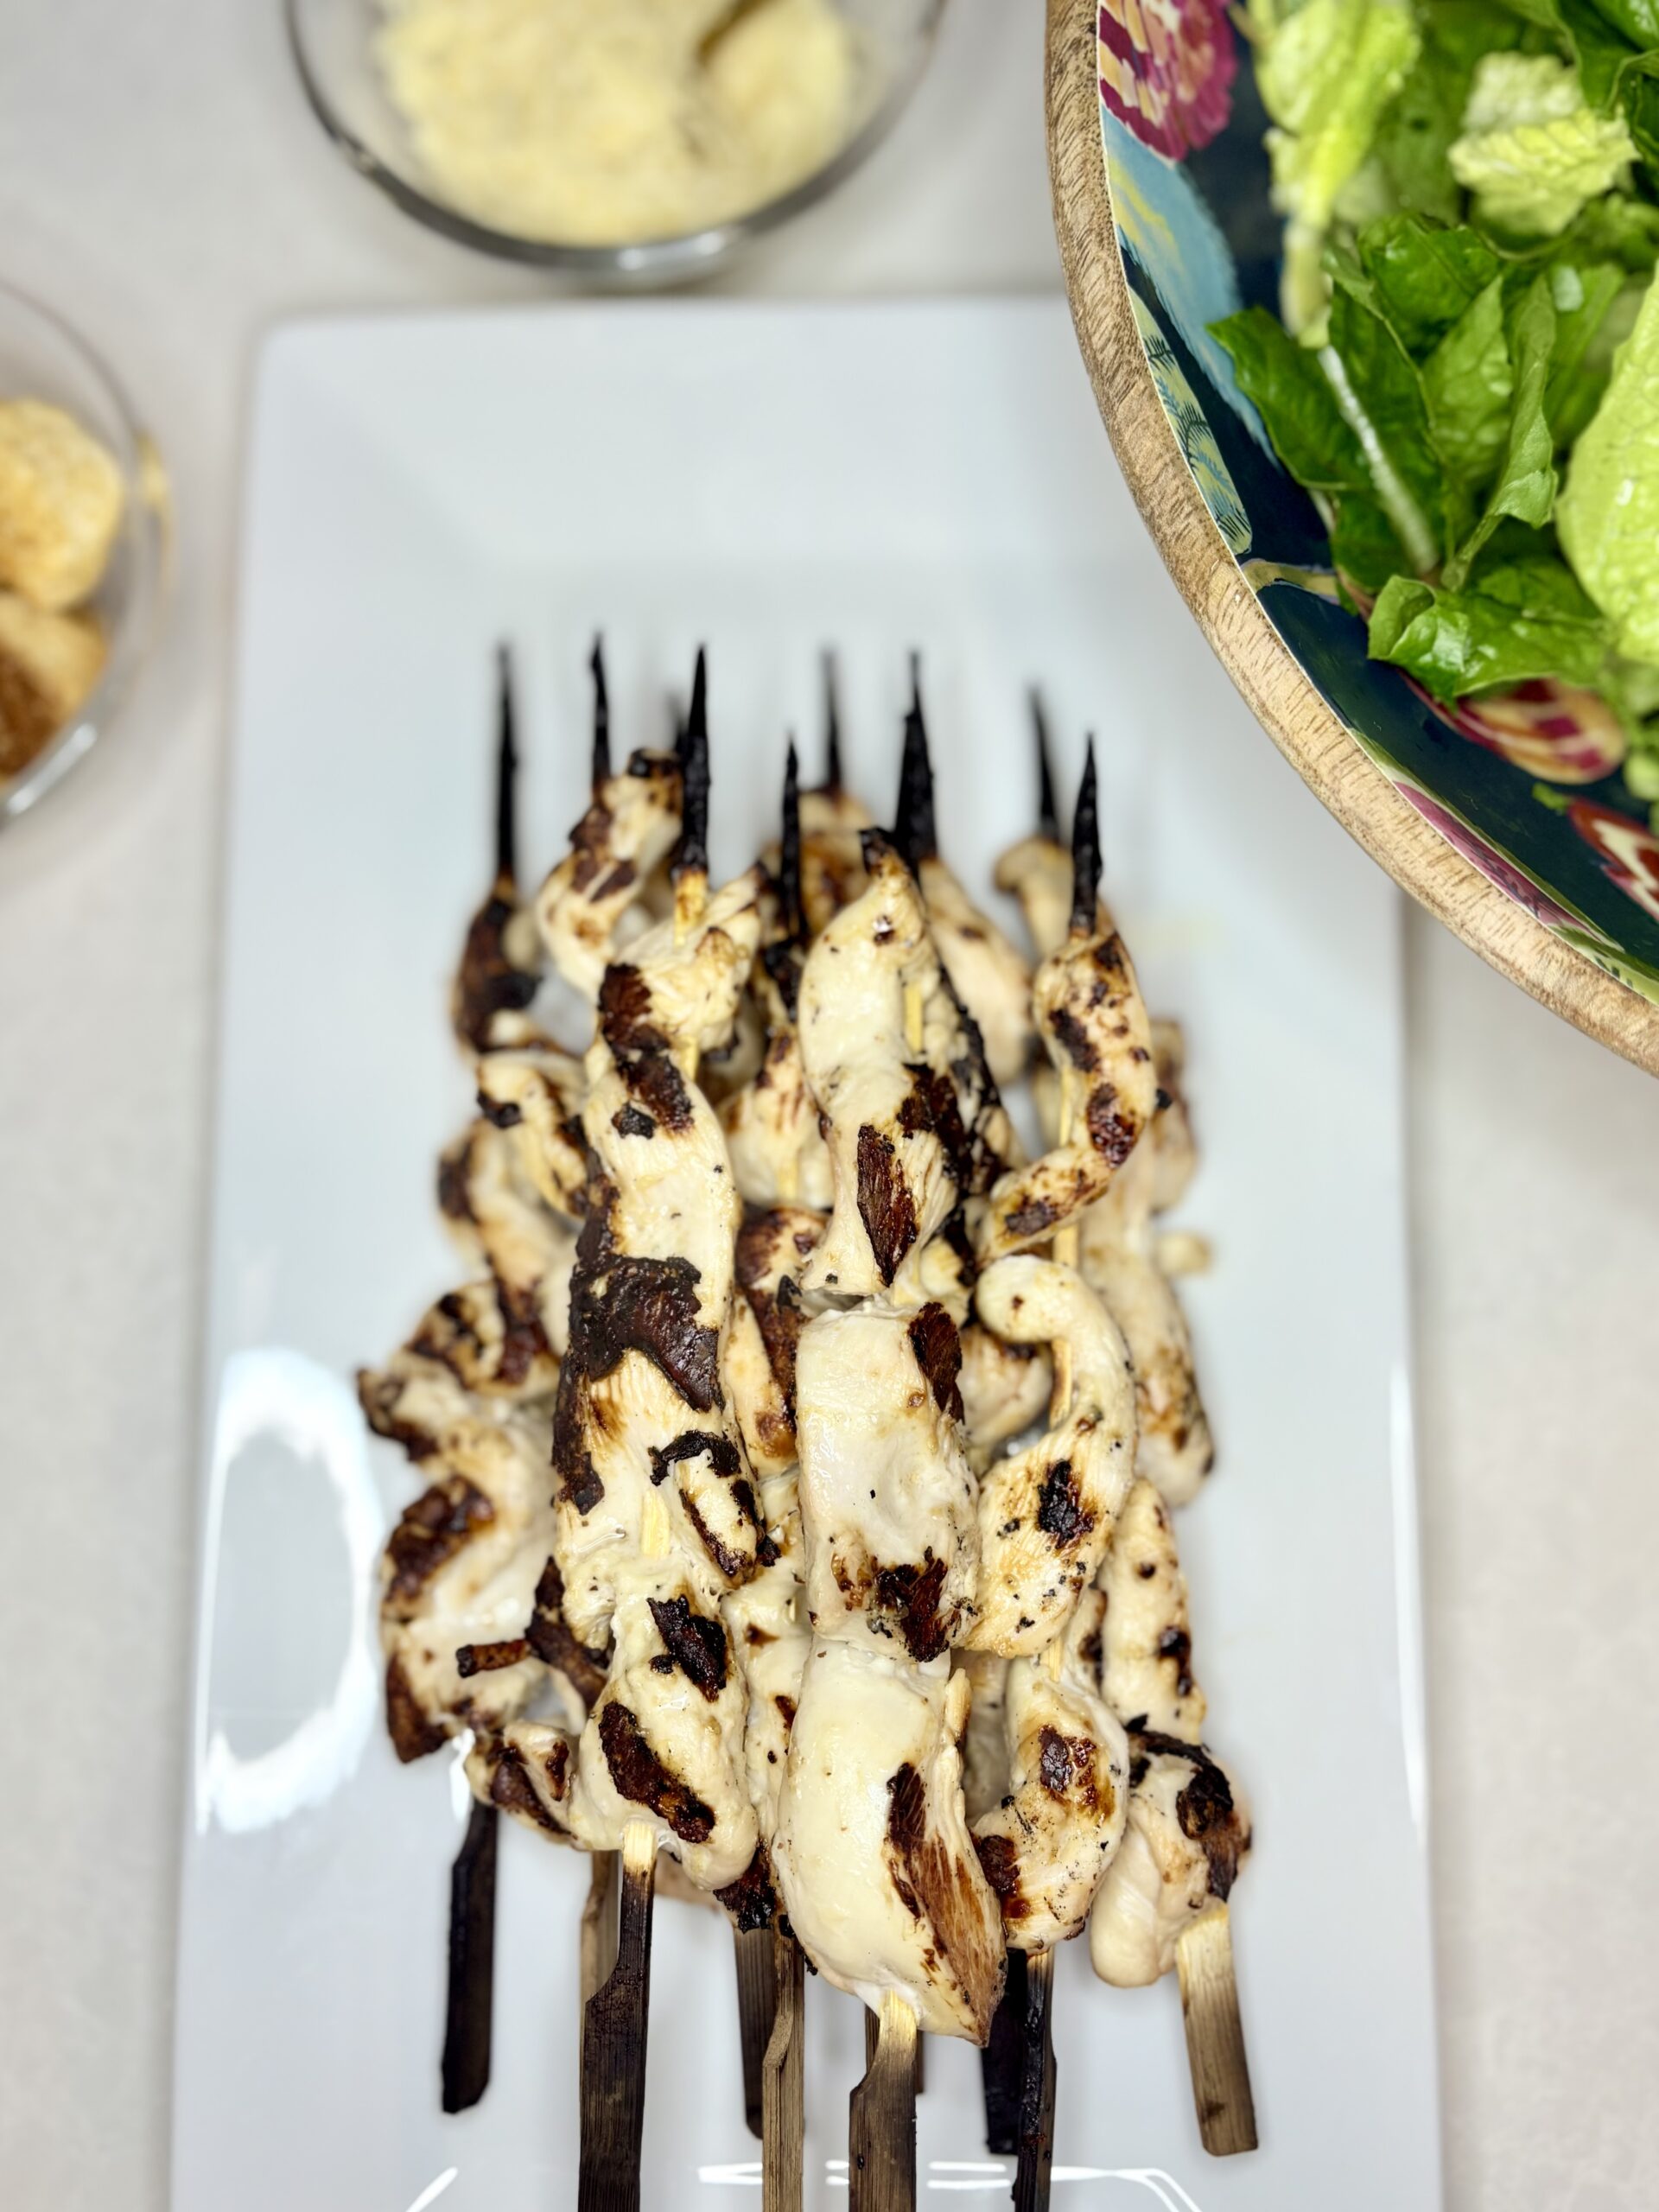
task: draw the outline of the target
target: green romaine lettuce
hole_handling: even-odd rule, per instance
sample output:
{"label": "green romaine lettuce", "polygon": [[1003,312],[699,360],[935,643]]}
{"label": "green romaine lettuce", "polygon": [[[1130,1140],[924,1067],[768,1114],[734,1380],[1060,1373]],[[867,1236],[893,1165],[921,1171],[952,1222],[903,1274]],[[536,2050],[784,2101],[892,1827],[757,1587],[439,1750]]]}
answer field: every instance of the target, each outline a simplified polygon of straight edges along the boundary
{"label": "green romaine lettuce", "polygon": [[1503,277],[1496,275],[1447,331],[1423,364],[1422,378],[1433,444],[1457,480],[1472,489],[1487,480],[1504,448],[1509,427],[1513,384],[1504,316]]}
{"label": "green romaine lettuce", "polygon": [[1370,655],[1407,669],[1436,697],[1448,703],[1483,690],[1552,675],[1590,687],[1597,683],[1607,657],[1605,629],[1599,621],[1579,619],[1545,604],[1535,607],[1474,591],[1458,592],[1395,575],[1379,595],[1370,621]]}
{"label": "green romaine lettuce", "polygon": [[1274,206],[1287,217],[1281,298],[1287,325],[1294,332],[1317,320],[1325,302],[1319,258],[1338,195],[1365,162],[1382,114],[1407,79],[1421,43],[1408,0],[1309,0],[1287,13],[1272,0],[1250,0],[1250,19],[1256,38],[1255,80],[1274,127],[1268,134]]}
{"label": "green romaine lettuce", "polygon": [[1547,274],[1534,277],[1512,308],[1509,321],[1509,349],[1513,377],[1513,399],[1503,459],[1480,520],[1444,567],[1444,582],[1452,593],[1462,591],[1475,558],[1503,518],[1511,517],[1536,528],[1548,519],[1554,503],[1558,480],[1554,464],[1554,445],[1545,411],[1548,376],[1556,332],[1556,313]]}
{"label": "green romaine lettuce", "polygon": [[1526,33],[1517,17],[1503,6],[1482,0],[1419,0],[1417,16],[1422,41],[1421,50],[1396,97],[1384,111],[1376,133],[1373,158],[1397,207],[1453,224],[1461,213],[1463,194],[1447,164],[1448,149],[1460,130],[1474,66],[1483,53],[1514,47]]}
{"label": "green romaine lettuce", "polygon": [[1344,418],[1360,442],[1374,493],[1408,554],[1412,567],[1421,572],[1436,565],[1444,524],[1444,478],[1429,433],[1427,406],[1421,373],[1385,321],[1354,289],[1344,284],[1334,292],[1330,312],[1329,341],[1318,356]]}
{"label": "green romaine lettuce", "polygon": [[1485,55],[1476,67],[1461,135],[1448,149],[1449,164],[1458,181],[1476,194],[1476,216],[1500,232],[1521,238],[1554,236],[1563,231],[1590,200],[1611,188],[1637,150],[1622,118],[1599,116],[1586,102],[1575,70],[1554,55],[1499,53]]}
{"label": "green romaine lettuce", "polygon": [[1625,35],[1637,48],[1646,49],[1659,48],[1659,0],[1592,0],[1597,13]]}
{"label": "green romaine lettuce", "polygon": [[1211,326],[1212,334],[1231,356],[1239,388],[1256,407],[1281,461],[1299,482],[1309,489],[1331,493],[1371,490],[1360,442],[1344,418],[1316,357],[1297,343],[1267,309],[1255,305]]}
{"label": "green romaine lettuce", "polygon": [[1659,285],[1650,282],[1632,333],[1615,354],[1610,381],[1599,409],[1573,448],[1558,515],[1560,542],[1580,582],[1613,625],[1618,648],[1634,660],[1659,664]]}
{"label": "green romaine lettuce", "polygon": [[1500,271],[1499,257],[1478,234],[1466,226],[1446,227],[1412,213],[1400,213],[1372,222],[1361,230],[1356,242],[1358,262],[1374,288],[1375,302],[1408,351],[1419,354],[1429,352]]}
{"label": "green romaine lettuce", "polygon": [[1611,367],[1611,346],[1605,342],[1610,317],[1625,284],[1624,270],[1614,263],[1597,263],[1583,267],[1569,260],[1552,264],[1548,274],[1556,314],[1556,334],[1548,376],[1544,408],[1556,447],[1569,446],[1594,414]]}

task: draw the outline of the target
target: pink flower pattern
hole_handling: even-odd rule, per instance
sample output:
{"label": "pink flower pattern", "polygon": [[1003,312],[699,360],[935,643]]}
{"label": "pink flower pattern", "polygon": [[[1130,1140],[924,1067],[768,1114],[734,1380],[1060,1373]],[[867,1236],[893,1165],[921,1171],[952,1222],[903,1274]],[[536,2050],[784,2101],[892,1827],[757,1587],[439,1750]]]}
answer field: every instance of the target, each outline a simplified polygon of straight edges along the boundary
{"label": "pink flower pattern", "polygon": [[1223,0],[1102,0],[1098,16],[1097,46],[1101,94],[1108,107],[1144,144],[1174,162],[1215,140],[1228,123],[1236,60],[1233,31]]}

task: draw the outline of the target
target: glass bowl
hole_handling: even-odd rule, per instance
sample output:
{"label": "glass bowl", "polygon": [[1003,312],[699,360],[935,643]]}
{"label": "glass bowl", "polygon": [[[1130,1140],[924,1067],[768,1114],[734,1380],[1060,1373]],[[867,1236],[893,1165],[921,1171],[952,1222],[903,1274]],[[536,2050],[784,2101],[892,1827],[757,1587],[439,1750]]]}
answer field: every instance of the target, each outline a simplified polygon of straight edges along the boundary
{"label": "glass bowl", "polygon": [[105,734],[125,696],[152,638],[162,594],[165,536],[165,495],[159,462],[112,374],[77,335],[48,308],[0,284],[0,398],[31,397],[59,405],[108,448],[120,469],[126,497],[123,517],[103,577],[86,606],[102,624],[107,651],[102,674],[89,697],[26,766],[10,779],[0,779],[0,824],[22,813],[57,784]]}
{"label": "glass bowl", "polygon": [[389,99],[372,47],[383,13],[376,0],[283,0],[291,48],[302,85],[318,119],[350,164],[404,212],[432,229],[476,250],[569,276],[589,285],[649,287],[689,281],[705,274],[743,245],[817,202],[859,167],[901,112],[923,71],[946,0],[835,0],[836,7],[859,34],[860,82],[855,128],[830,159],[791,189],[746,213],[688,233],[607,245],[567,245],[493,228],[436,196],[426,180],[405,122]]}

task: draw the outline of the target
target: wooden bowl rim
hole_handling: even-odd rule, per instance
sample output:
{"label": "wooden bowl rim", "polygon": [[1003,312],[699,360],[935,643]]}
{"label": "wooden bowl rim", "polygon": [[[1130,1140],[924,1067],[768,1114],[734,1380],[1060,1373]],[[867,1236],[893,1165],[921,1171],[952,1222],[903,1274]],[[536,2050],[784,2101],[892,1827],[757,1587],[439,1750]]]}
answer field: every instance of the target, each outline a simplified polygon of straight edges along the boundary
{"label": "wooden bowl rim", "polygon": [[1051,185],[1056,227],[1076,331],[1115,454],[1166,567],[1230,677],[1269,736],[1325,807],[1402,887],[1484,959],[1556,1014],[1649,1072],[1659,1073],[1659,1008],[1568,945],[1479,872],[1420,816],[1360,747],[1278,634],[1207,509],[1158,396],[1136,323],[1120,251],[1102,142],[1096,42],[1097,0],[1048,0],[1046,86]]}

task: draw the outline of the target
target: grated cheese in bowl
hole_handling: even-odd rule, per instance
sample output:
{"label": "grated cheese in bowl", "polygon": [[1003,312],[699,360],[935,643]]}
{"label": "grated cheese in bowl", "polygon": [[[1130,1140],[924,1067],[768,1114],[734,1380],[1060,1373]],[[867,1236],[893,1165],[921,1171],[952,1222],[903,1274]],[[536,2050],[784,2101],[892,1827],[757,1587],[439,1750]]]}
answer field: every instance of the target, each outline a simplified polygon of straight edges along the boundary
{"label": "grated cheese in bowl", "polygon": [[533,239],[601,246],[683,236],[745,214],[789,191],[830,161],[860,123],[858,35],[829,0],[766,0],[736,11],[729,0],[383,0],[375,53],[391,101],[402,116],[432,188],[459,212],[492,227]]}

